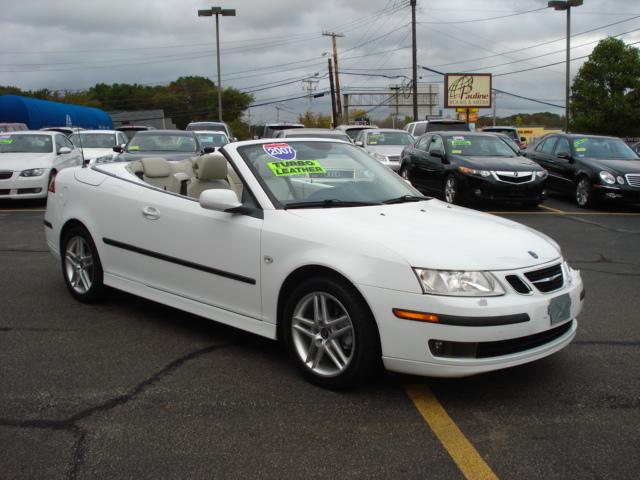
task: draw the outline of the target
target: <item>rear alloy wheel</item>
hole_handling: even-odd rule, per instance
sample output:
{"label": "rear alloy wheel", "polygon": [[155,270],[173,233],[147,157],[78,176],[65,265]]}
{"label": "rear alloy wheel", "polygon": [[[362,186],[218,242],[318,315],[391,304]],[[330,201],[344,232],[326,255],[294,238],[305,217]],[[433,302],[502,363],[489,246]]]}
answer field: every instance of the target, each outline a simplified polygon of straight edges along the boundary
{"label": "rear alloy wheel", "polygon": [[590,180],[586,177],[582,176],[579,180],[576,186],[575,197],[577,205],[582,208],[589,208],[595,206],[595,200],[592,186]]}
{"label": "rear alloy wheel", "polygon": [[381,357],[377,329],[369,311],[361,298],[354,292],[352,287],[344,282],[327,277],[308,279],[300,284],[291,294],[284,309],[284,313],[282,329],[283,339],[289,353],[306,378],[313,383],[329,389],[341,389],[355,386],[370,378],[380,364]]}
{"label": "rear alloy wheel", "polygon": [[89,233],[85,228],[79,226],[72,228],[65,233],[62,244],[62,270],[65,283],[72,296],[81,302],[90,303],[99,299],[104,291],[103,278],[103,272],[97,250]]}
{"label": "rear alloy wheel", "polygon": [[450,204],[455,204],[459,203],[459,196],[457,180],[453,175],[448,175],[445,180],[443,190],[443,197],[446,202]]}

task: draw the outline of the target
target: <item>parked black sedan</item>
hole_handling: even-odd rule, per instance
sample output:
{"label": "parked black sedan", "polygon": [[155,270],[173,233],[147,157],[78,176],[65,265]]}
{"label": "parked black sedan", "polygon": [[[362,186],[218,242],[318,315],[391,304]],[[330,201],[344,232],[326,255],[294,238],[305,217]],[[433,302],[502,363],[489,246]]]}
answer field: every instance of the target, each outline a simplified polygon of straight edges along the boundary
{"label": "parked black sedan", "polygon": [[532,207],[537,205],[545,198],[545,184],[547,172],[536,163],[519,155],[493,134],[462,132],[436,132],[425,134],[403,150],[401,158],[400,175],[422,191],[439,194],[449,203],[463,203],[483,200],[507,202],[518,202]]}
{"label": "parked black sedan", "polygon": [[573,134],[549,134],[541,139],[533,149],[526,151],[525,155],[549,171],[548,188],[557,193],[569,193],[573,195],[578,206],[585,208],[593,206],[603,199],[624,201],[632,203],[640,203],[640,159],[636,153],[620,139],[613,137]]}
{"label": "parked black sedan", "polygon": [[193,132],[182,131],[178,130],[151,130],[149,131],[140,131],[127,143],[125,147],[117,146],[113,147],[114,151],[120,153],[115,161],[130,161],[139,159],[143,157],[155,156],[162,157],[171,161],[182,160],[203,154],[215,150],[215,148],[204,148]]}

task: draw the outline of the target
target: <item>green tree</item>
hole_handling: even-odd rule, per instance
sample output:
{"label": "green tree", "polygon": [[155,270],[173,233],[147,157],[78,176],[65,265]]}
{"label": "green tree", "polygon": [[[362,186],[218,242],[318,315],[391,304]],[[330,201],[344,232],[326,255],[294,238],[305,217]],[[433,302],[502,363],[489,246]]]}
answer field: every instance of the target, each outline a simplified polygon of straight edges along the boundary
{"label": "green tree", "polygon": [[599,42],[588,59],[581,67],[573,83],[570,107],[571,130],[587,133],[621,136],[636,136],[640,134],[640,122],[638,122],[638,113],[640,109],[640,54],[638,49],[627,45],[621,40],[614,38],[608,38]]}
{"label": "green tree", "polygon": [[312,112],[307,112],[298,116],[298,122],[303,124],[306,128],[331,128],[331,116],[320,113],[314,115]]}

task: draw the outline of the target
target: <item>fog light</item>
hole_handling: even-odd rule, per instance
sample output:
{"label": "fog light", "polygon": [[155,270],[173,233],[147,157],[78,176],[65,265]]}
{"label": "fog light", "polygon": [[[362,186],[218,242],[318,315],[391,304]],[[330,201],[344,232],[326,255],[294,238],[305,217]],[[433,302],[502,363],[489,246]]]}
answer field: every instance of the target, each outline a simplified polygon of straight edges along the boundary
{"label": "fog light", "polygon": [[474,193],[477,197],[478,196],[482,195],[482,190],[480,189],[476,189],[475,191],[474,189]]}
{"label": "fog light", "polygon": [[435,340],[431,342],[431,349],[433,354],[436,355],[442,355],[444,352],[444,341]]}
{"label": "fog light", "polygon": [[622,185],[624,184],[624,178],[622,176],[618,176],[617,178],[617,182]]}

